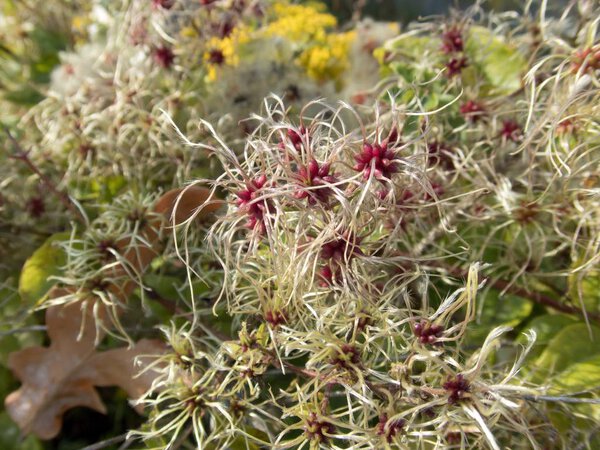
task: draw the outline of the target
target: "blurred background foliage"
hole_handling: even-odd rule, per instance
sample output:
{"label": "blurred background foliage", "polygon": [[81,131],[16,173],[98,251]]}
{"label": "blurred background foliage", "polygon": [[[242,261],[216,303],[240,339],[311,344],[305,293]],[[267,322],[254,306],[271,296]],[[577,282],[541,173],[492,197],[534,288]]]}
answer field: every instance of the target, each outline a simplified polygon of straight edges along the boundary
{"label": "blurred background foliage", "polygon": [[[6,0],[1,3],[0,20],[15,1],[29,5],[31,25],[26,29],[21,45],[24,47],[18,56],[10,50],[15,44],[5,42],[5,36],[0,35],[0,88],[11,103],[27,108],[44,98],[38,90],[38,85],[47,83],[51,72],[59,62],[59,52],[72,47],[77,36],[77,30],[64,29],[65,18],[57,16],[56,23],[44,24],[35,20],[37,6],[44,6],[45,0]],[[32,436],[23,439],[18,428],[9,418],[5,411],[0,413],[0,449],[40,450],[44,449],[63,450],[79,449],[103,439],[121,435],[127,430],[140,425],[140,417],[129,407],[122,391],[108,387],[99,393],[109,410],[109,415],[102,415],[89,409],[77,408],[67,414],[62,434],[54,440],[43,443]],[[390,21],[406,24],[421,17],[449,14],[452,9],[459,11],[473,5],[474,1],[440,0],[323,0],[331,12],[343,23],[359,17],[369,17],[375,20]],[[5,396],[19,385],[5,366],[5,355],[19,346],[18,339],[8,332],[1,334],[0,354],[4,356],[0,362],[0,401],[4,402]],[[518,9],[524,4],[522,0],[488,0],[483,7],[488,10],[503,11]],[[557,14],[567,4],[567,0],[553,0],[549,14]],[[12,117],[6,110],[0,117],[0,124],[8,125],[19,116]],[[0,266],[9,256],[9,249],[0,249]],[[5,309],[12,299],[5,297],[0,305]],[[78,1],[63,0],[76,10]],[[120,442],[102,448],[117,449],[121,446]],[[12,229],[0,229],[0,233],[11,234]],[[298,3],[311,3],[309,0]]]}
{"label": "blurred background foliage", "polygon": [[[425,16],[438,15],[447,15],[451,9],[464,10],[477,2],[462,0],[325,0],[324,2],[333,13],[342,21],[350,20],[358,10],[362,11],[362,16],[384,21],[395,21],[405,24]],[[486,10],[498,11],[517,10],[526,2],[521,0],[489,0],[483,5]],[[556,0],[550,6],[559,12],[567,4],[567,0]],[[310,1],[303,1],[304,4]]]}

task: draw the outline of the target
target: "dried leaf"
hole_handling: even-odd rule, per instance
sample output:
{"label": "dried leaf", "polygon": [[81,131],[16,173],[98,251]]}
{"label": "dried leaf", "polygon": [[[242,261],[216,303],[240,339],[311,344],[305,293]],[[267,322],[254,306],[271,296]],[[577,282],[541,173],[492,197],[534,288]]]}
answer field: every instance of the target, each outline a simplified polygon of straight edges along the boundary
{"label": "dried leaf", "polygon": [[164,348],[162,342],[151,340],[141,340],[130,348],[121,348],[99,353],[95,348],[97,333],[93,315],[93,303],[77,302],[65,305],[53,306],[46,311],[46,322],[51,343],[50,347],[32,347],[10,354],[9,367],[22,382],[21,388],[8,396],[5,401],[6,411],[25,433],[31,432],[43,439],[51,439],[59,433],[62,423],[62,416],[67,410],[79,406],[85,406],[104,413],[105,408],[94,386],[118,386],[124,389],[130,397],[137,398],[150,387],[157,372],[149,370],[136,377],[141,368],[134,365],[135,357],[160,353]]}
{"label": "dried leaf", "polygon": [[[134,360],[141,355],[160,353],[164,345],[158,341],[142,340],[130,348],[115,349],[100,353],[96,352],[95,345],[104,335],[97,323],[105,321],[109,314],[99,302],[88,299],[50,307],[46,313],[46,324],[51,343],[50,347],[30,347],[11,354],[9,358],[9,367],[22,382],[22,387],[8,396],[5,401],[7,412],[24,432],[33,433],[43,439],[50,439],[60,432],[63,414],[72,407],[83,406],[105,413],[105,408],[94,386],[120,386],[133,398],[139,397],[149,389],[156,375],[156,371],[148,370],[138,377],[139,368],[134,367]],[[146,244],[133,244],[126,238],[116,244],[127,266],[118,265],[113,268],[113,279],[126,278],[121,285],[109,285],[111,292],[125,301],[138,284],[126,276],[129,270],[142,274],[160,251],[159,230],[163,219],[179,224],[193,216],[202,219],[221,207],[223,202],[217,199],[209,201],[211,190],[198,186],[170,190],[160,198],[153,209],[163,217],[146,227],[141,236]],[[70,294],[73,290],[55,288],[48,294],[49,298],[57,298]]]}
{"label": "dried leaf", "polygon": [[[165,220],[171,223],[180,224],[194,215],[199,220],[205,219],[212,213],[218,210],[225,203],[215,197],[211,199],[211,190],[200,186],[190,186],[185,188],[172,189],[161,196],[154,207],[154,211],[162,216],[148,225],[143,231],[141,238],[150,245],[143,245],[138,242],[134,245],[127,239],[122,239],[116,243],[117,251],[122,254],[129,270],[142,275],[147,267],[160,252],[160,240],[158,231]],[[138,285],[134,280],[130,279],[119,286],[109,286],[110,291],[125,302],[127,298]],[[114,267],[110,275],[115,278],[121,278],[127,274],[127,269],[120,265]]]}
{"label": "dried leaf", "polygon": [[183,188],[173,189],[162,195],[155,205],[155,212],[163,214],[171,223],[174,219],[174,224],[180,224],[191,217],[195,214],[197,219],[203,219],[220,208],[225,203],[215,197],[211,198],[211,191],[203,187],[194,185]]}

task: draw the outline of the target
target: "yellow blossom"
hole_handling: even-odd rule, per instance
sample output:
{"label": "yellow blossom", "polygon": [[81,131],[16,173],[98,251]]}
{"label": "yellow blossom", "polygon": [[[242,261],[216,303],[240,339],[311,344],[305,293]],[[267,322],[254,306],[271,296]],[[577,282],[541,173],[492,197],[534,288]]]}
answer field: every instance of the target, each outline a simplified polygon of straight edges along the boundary
{"label": "yellow blossom", "polygon": [[85,43],[87,39],[87,31],[88,27],[92,22],[91,18],[86,14],[81,14],[73,17],[71,21],[71,26],[75,36],[75,41],[79,44]]}
{"label": "yellow blossom", "polygon": [[274,20],[266,27],[265,34],[268,36],[276,36],[283,37],[300,44],[315,40],[320,41],[326,39],[326,30],[337,26],[337,21],[335,17],[324,12],[325,8],[323,4],[298,5],[283,3],[276,3],[273,7]]}
{"label": "yellow blossom", "polygon": [[335,80],[338,85],[342,74],[348,69],[349,63],[348,55],[352,43],[356,37],[355,31],[346,33],[332,34],[327,35],[324,42],[310,47],[303,52],[298,59],[299,64],[304,68],[309,76],[319,81],[325,81],[329,79]]}
{"label": "yellow blossom", "polygon": [[239,64],[239,48],[250,40],[250,35],[248,30],[241,26],[234,29],[230,35],[224,38],[220,38],[214,37],[209,40],[206,45],[206,49],[203,56],[204,60],[207,64],[208,72],[207,77],[208,81],[212,81],[216,80],[218,67],[223,65],[232,66]]}

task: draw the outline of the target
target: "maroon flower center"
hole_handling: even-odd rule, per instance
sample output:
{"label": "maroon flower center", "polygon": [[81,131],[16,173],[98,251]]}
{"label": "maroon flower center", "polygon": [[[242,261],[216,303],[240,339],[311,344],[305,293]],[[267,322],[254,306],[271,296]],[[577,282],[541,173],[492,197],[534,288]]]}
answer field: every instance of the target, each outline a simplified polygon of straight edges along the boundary
{"label": "maroon flower center", "polygon": [[308,418],[306,419],[304,428],[305,430],[305,434],[309,440],[314,440],[318,442],[327,442],[330,435],[335,433],[335,426],[329,422],[325,421],[325,420],[318,417],[316,413],[310,413]]}
{"label": "maroon flower center", "polygon": [[463,399],[465,394],[470,391],[470,385],[468,381],[464,378],[462,374],[458,374],[455,378],[449,378],[443,385],[443,387],[449,394],[448,402],[451,404],[457,403]]}
{"label": "maroon flower center", "polygon": [[260,233],[263,234],[266,232],[266,214],[270,213],[274,211],[274,204],[268,199],[261,199],[262,193],[262,188],[267,184],[267,177],[263,175],[246,183],[246,188],[236,193],[238,199],[236,203],[240,210],[248,216],[246,226],[251,229],[258,227]]}
{"label": "maroon flower center", "polygon": [[419,342],[422,344],[439,344],[437,340],[442,336],[443,332],[443,327],[439,325],[430,324],[424,321],[415,324],[413,328],[414,333],[418,338]]}
{"label": "maroon flower center", "polygon": [[388,443],[391,443],[393,439],[397,434],[401,432],[407,422],[403,419],[399,419],[391,421],[388,419],[388,415],[386,413],[382,413],[379,417],[379,421],[377,425],[377,434],[385,438]]}
{"label": "maroon flower center", "polygon": [[377,179],[381,181],[390,178],[394,173],[398,172],[398,168],[397,159],[394,151],[388,148],[388,144],[384,142],[380,144],[376,144],[364,143],[361,153],[354,156],[357,163],[353,168],[357,171],[362,171],[364,180],[369,178],[371,174]]}
{"label": "maroon flower center", "polygon": [[480,119],[485,115],[485,109],[481,104],[476,102],[472,100],[468,100],[466,103],[460,106],[460,112],[468,121],[472,122],[476,122]]}
{"label": "maroon flower center", "polygon": [[174,54],[170,48],[164,46],[158,48],[154,50],[154,58],[157,63],[163,68],[170,68],[172,65],[175,57]]}
{"label": "maroon flower center", "polygon": [[327,185],[336,182],[335,174],[330,174],[330,165],[326,163],[320,164],[313,158],[306,166],[300,167],[296,177],[300,186],[306,189],[301,189],[294,194],[295,197],[301,199],[307,198],[310,205],[318,202],[326,203],[333,192]]}
{"label": "maroon flower center", "polygon": [[442,49],[444,53],[462,52],[464,48],[464,44],[461,30],[456,27],[452,27],[442,34]]}

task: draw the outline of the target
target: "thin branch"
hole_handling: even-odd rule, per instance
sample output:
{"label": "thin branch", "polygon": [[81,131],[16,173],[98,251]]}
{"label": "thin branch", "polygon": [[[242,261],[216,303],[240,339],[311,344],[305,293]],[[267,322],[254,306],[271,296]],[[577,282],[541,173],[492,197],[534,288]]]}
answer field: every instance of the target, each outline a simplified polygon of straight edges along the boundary
{"label": "thin branch", "polygon": [[50,191],[56,195],[63,204],[81,223],[85,224],[86,221],[81,212],[76,206],[68,194],[60,190],[56,185],[49,177],[42,173],[29,157],[29,152],[24,150],[19,143],[13,136],[8,128],[4,126],[4,130],[9,139],[17,150],[15,154],[9,157],[22,161],[32,172],[38,176],[40,180]]}
{"label": "thin branch", "polygon": [[518,397],[530,401],[538,402],[542,401],[551,402],[567,403],[578,404],[600,404],[600,399],[582,398],[577,398],[566,396],[549,396],[541,395],[537,396],[533,395],[523,395]]}
{"label": "thin branch", "polygon": [[[600,323],[600,314],[584,311],[581,309],[564,303],[564,300],[568,300],[568,297],[564,297],[563,302],[538,292],[533,292],[521,287],[512,285],[508,282],[500,279],[491,280],[490,285],[496,289],[501,291],[506,289],[508,293],[528,299],[534,302],[564,313],[577,315],[582,317],[592,319]],[[453,277],[462,279],[467,277],[468,273],[462,269],[457,267],[451,267],[437,261],[427,261],[427,265],[443,270]]]}
{"label": "thin branch", "polygon": [[[590,312],[586,312],[579,308],[568,305],[538,292],[531,292],[518,286],[510,286],[508,292],[515,295],[533,300],[535,302],[549,307],[556,310],[569,314],[574,314],[593,319],[600,322],[600,315]],[[492,284],[496,289],[503,290],[510,284],[503,280],[496,280]],[[568,300],[567,295],[562,299]]]}
{"label": "thin branch", "polygon": [[47,327],[44,325],[33,325],[26,327],[16,328],[9,330],[0,332],[0,337],[2,337],[15,334],[36,331],[46,331]]}
{"label": "thin branch", "polygon": [[123,434],[119,435],[99,442],[85,447],[80,450],[100,450],[121,442],[126,440],[128,432]]}

